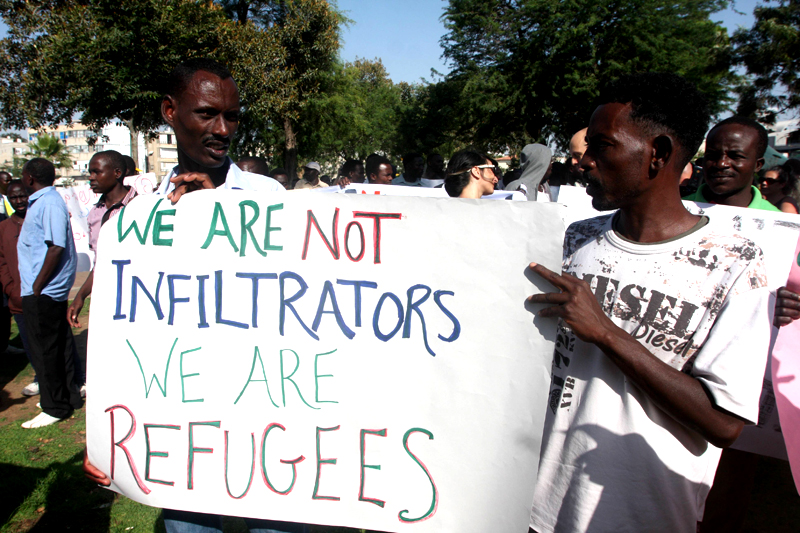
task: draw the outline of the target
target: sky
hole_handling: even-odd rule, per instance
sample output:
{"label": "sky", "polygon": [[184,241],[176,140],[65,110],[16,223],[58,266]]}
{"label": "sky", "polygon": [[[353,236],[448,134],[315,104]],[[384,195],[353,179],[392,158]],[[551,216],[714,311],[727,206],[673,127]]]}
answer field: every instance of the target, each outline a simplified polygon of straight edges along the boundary
{"label": "sky", "polygon": [[[370,59],[380,58],[394,82],[419,82],[421,78],[430,80],[431,68],[445,74],[449,69],[442,58],[442,50],[439,42],[445,31],[441,17],[447,4],[447,0],[337,0],[338,7],[352,21],[342,32],[344,44],[340,54],[343,60],[352,61],[358,57]],[[732,32],[740,25],[749,28],[753,22],[753,11],[757,0],[737,0],[733,7],[712,16],[712,20],[719,21]]]}

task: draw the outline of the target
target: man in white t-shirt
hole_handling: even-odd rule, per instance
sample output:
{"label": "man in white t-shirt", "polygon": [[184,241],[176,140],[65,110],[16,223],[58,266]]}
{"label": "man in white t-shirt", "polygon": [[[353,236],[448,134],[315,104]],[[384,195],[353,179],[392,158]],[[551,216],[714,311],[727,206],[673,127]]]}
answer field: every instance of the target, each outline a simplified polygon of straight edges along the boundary
{"label": "man in white t-shirt", "polygon": [[[279,191],[284,188],[272,178],[243,171],[236,166],[227,155],[230,143],[237,129],[240,111],[238,88],[226,67],[211,59],[193,59],[178,65],[170,75],[170,85],[162,101],[162,116],[175,133],[178,155],[178,164],[159,186],[158,194],[166,194],[174,204],[182,195],[201,189],[223,188],[228,189]],[[222,533],[223,517],[210,514],[164,509],[162,514],[167,533]],[[303,524],[245,518],[246,523],[251,532],[292,533],[307,533],[308,527]],[[83,467],[87,479],[108,487],[110,481],[106,474],[90,464],[85,453]]]}
{"label": "man in white t-shirt", "polygon": [[619,211],[571,225],[565,238],[562,275],[536,264],[531,269],[562,291],[533,295],[530,302],[546,304],[539,316],[560,318],[552,371],[552,382],[530,525],[535,532],[694,532],[720,456],[720,449],[733,443],[745,423],[755,423],[770,334],[770,305],[761,250],[753,242],[718,227],[706,217],[693,216],[682,206],[678,185],[681,172],[702,141],[709,117],[705,101],[693,86],[676,75],[644,74],[620,79],[605,90],[588,126],[588,147],[581,161],[595,209]]}

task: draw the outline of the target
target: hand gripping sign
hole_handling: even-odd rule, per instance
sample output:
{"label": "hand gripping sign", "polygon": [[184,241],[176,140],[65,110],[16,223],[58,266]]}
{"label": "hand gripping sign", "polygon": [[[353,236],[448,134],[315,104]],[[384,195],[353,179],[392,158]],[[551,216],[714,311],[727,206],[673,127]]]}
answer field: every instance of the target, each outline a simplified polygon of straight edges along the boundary
{"label": "hand gripping sign", "polygon": [[91,311],[89,350],[88,448],[91,462],[109,475],[113,489],[149,506],[392,531],[527,531],[548,390],[555,323],[535,317],[523,302],[536,289],[524,274],[530,260],[559,269],[563,228],[555,205],[427,198],[201,191],[185,196],[174,206],[162,196],[137,197],[101,231]]}

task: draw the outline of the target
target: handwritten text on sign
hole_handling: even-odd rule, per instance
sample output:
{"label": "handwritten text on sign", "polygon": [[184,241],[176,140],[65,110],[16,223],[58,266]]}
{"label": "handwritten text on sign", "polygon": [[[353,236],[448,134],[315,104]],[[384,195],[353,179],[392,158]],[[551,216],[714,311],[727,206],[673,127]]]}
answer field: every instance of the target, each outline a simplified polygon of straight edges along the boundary
{"label": "handwritten text on sign", "polygon": [[113,478],[113,488],[148,505],[216,513],[397,531],[411,527],[423,531],[526,531],[546,401],[554,323],[535,320],[523,301],[534,289],[523,273],[530,260],[558,268],[563,230],[555,206],[527,203],[222,191],[189,194],[174,206],[162,197],[139,197],[102,230],[92,305],[88,372],[92,392],[88,407],[90,460]]}

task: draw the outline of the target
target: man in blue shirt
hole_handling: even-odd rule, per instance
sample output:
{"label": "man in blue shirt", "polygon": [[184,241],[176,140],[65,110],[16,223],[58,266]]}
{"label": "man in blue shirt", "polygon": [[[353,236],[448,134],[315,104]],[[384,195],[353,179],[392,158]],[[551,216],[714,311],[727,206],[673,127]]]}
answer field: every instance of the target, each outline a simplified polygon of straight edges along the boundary
{"label": "man in blue shirt", "polygon": [[49,425],[71,416],[72,412],[83,404],[75,379],[70,330],[66,317],[69,292],[75,280],[77,261],[68,210],[65,203],[53,186],[55,179],[55,168],[51,162],[42,158],[34,158],[26,163],[22,172],[22,183],[30,193],[26,218],[21,230],[17,246],[23,312],[30,342],[31,358],[39,379],[42,413],[22,424],[22,428],[37,428]]}

